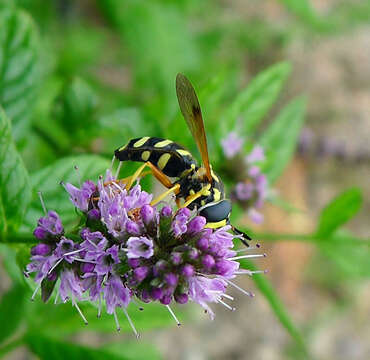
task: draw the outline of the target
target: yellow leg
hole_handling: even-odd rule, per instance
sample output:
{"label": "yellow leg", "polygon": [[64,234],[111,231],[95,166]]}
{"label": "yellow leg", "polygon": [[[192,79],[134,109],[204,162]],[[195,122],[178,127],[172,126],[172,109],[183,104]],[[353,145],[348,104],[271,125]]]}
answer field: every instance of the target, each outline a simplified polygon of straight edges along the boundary
{"label": "yellow leg", "polygon": [[145,162],[144,164],[141,165],[130,178],[126,185],[126,190],[129,190],[132,186],[133,184],[143,171],[146,166],[147,166]]}
{"label": "yellow leg", "polygon": [[[131,179],[133,175],[132,176],[128,176],[128,177],[115,180],[109,181],[104,183],[104,186],[111,185],[109,184],[116,183],[127,183]],[[145,171],[140,174],[142,178],[148,175],[152,174],[152,172],[150,171]]]}
{"label": "yellow leg", "polygon": [[201,189],[201,190],[194,194],[188,197],[185,202],[181,207],[186,207],[189,205],[198,198],[209,193],[210,184],[206,186]]}
{"label": "yellow leg", "polygon": [[162,200],[167,196],[172,193],[174,193],[176,194],[180,188],[180,186],[181,185],[177,184],[172,187],[164,192],[160,195],[154,199],[152,200],[151,204],[152,206],[156,204]]}

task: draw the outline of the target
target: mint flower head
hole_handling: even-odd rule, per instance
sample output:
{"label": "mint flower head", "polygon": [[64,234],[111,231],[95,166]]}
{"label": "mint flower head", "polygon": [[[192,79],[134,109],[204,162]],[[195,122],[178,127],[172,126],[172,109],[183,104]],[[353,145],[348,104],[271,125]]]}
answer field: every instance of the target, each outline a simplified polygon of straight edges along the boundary
{"label": "mint flower head", "polygon": [[226,159],[228,159],[227,164],[224,169],[227,174],[232,177],[236,184],[231,193],[231,199],[236,202],[245,210],[249,217],[254,223],[259,224],[264,220],[263,215],[260,211],[266,199],[268,192],[268,185],[266,176],[261,170],[261,165],[265,160],[265,155],[263,147],[259,145],[255,145],[246,156],[242,152],[242,148],[244,141],[236,132],[230,132],[221,142],[223,152]]}
{"label": "mint flower head", "polygon": [[238,259],[265,256],[260,254],[238,255],[234,247],[234,240],[239,237],[229,232],[230,226],[214,229],[207,228],[205,217],[198,216],[185,207],[179,209],[172,203],[156,203],[151,194],[143,190],[138,181],[133,187],[129,180],[117,180],[108,169],[104,180],[101,176],[97,182],[86,181],[79,187],[69,184],[63,184],[73,205],[78,209],[82,226],[69,234],[64,229],[58,214],[52,210],[39,220],[34,234],[39,243],[31,249],[31,257],[26,274],[34,273],[37,286],[32,298],[41,290],[41,298],[46,302],[55,292],[55,303],[70,301],[86,324],[88,322],[78,305],[78,301],[89,301],[97,304],[99,317],[104,306],[108,314],[112,314],[119,331],[119,310],[124,313],[136,335],[137,331],[127,311],[128,303],[139,301],[144,303],[157,302],[165,306],[178,324],[180,324],[170,305],[175,304],[197,303],[213,318],[212,304],[219,304],[231,310],[235,309],[226,302],[234,300],[227,293],[228,287],[233,286],[249,296],[254,295],[237,286],[232,280],[238,275],[243,274],[253,275],[253,272],[241,268]]}

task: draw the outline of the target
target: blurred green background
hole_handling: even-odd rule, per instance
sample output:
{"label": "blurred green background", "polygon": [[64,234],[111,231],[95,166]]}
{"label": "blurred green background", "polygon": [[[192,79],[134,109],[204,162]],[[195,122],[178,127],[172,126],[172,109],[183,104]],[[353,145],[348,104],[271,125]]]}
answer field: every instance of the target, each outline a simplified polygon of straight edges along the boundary
{"label": "blurred green background", "polygon": [[[370,1],[311,0],[215,0],[152,0],[78,0],[0,0],[0,149],[0,357],[7,359],[81,359],[245,359],[370,359],[370,274],[369,249],[370,171],[369,167]],[[268,254],[267,260],[245,265],[269,269],[269,274],[240,280],[239,284],[256,292],[254,300],[235,293],[237,311],[231,313],[219,308],[212,323],[196,307],[176,308],[184,325],[178,329],[160,306],[148,306],[143,313],[132,308],[131,314],[143,338],[136,342],[127,327],[119,334],[115,333],[113,320],[107,316],[95,321],[94,308],[84,305],[90,323],[86,328],[69,305],[56,306],[29,301],[31,288],[21,275],[29,256],[31,233],[41,209],[36,192],[42,190],[48,208],[59,210],[65,223],[74,218],[74,212],[59,184],[60,180],[77,182],[73,165],[79,165],[82,178],[95,178],[109,166],[113,151],[131,138],[147,135],[169,138],[186,146],[196,155],[195,145],[178,110],[174,82],[177,72],[187,74],[197,90],[204,115],[212,163],[215,169],[222,168],[224,160],[219,141],[234,129],[246,139],[247,149],[257,142],[265,145],[267,160],[264,170],[275,195],[264,208],[265,223],[255,227],[236,206],[233,220],[253,233]],[[138,166],[128,164],[122,171],[129,173]],[[224,178],[229,190],[233,179]],[[152,187],[151,179],[145,179],[145,186]]]}

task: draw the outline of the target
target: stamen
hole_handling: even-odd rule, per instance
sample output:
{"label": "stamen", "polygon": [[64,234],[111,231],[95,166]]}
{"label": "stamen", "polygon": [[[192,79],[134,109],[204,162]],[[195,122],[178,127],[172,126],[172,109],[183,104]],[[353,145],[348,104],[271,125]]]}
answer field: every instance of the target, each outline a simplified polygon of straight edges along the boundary
{"label": "stamen", "polygon": [[73,257],[73,260],[81,262],[88,263],[97,264],[96,262],[89,260],[87,260],[79,258]]}
{"label": "stamen", "polygon": [[122,309],[125,314],[132,329],[135,334],[136,338],[139,338],[139,335],[130,317],[127,312],[126,308],[123,307]]}
{"label": "stamen", "polygon": [[249,248],[238,249],[240,250],[235,250],[236,253],[240,253],[248,251],[248,252],[252,250],[256,250],[260,248],[258,247],[247,247]]}
{"label": "stamen", "polygon": [[75,254],[80,252],[86,250],[86,248],[83,248],[81,249],[69,252],[64,254],[63,256],[67,256]]}
{"label": "stamen", "polygon": [[37,286],[33,293],[31,297],[31,301],[34,301],[35,297],[41,286],[41,281]]}
{"label": "stamen", "polygon": [[255,254],[239,256],[230,258],[227,259],[229,260],[236,260],[250,258],[255,258],[264,257],[268,256],[264,253],[265,254]]}
{"label": "stamen", "polygon": [[173,311],[170,307],[169,305],[166,305],[167,308],[170,313],[176,322],[178,326],[181,326],[181,324],[177,318]]}
{"label": "stamen", "polygon": [[77,304],[73,296],[72,299],[72,303],[73,305],[77,310],[83,320],[86,326],[87,324],[88,326],[88,322],[87,320],[83,314],[81,310]]}
{"label": "stamen", "polygon": [[59,296],[59,289],[58,287],[57,291],[54,301],[54,305],[57,305],[58,300]]}
{"label": "stamen", "polygon": [[140,306],[136,300],[132,298],[131,301],[137,306],[140,311],[143,311],[145,309],[141,306]]}
{"label": "stamen", "polygon": [[116,324],[116,328],[119,333],[121,329],[120,326],[117,315],[115,310],[113,311],[114,319]]}
{"label": "stamen", "polygon": [[113,155],[111,163],[110,168],[109,167],[110,173],[112,171],[114,163],[116,158],[115,159],[115,155]]}
{"label": "stamen", "polygon": [[49,271],[48,274],[49,274],[60,264],[63,259],[62,257],[61,259],[59,259]]}
{"label": "stamen", "polygon": [[112,185],[116,187],[121,193],[123,190],[116,182],[112,182]]}
{"label": "stamen", "polygon": [[44,202],[43,199],[41,191],[39,191],[38,194],[42,207],[43,210],[45,215],[47,215],[47,210]]}
{"label": "stamen", "polygon": [[92,240],[88,239],[87,241],[96,248],[98,248],[98,247]]}
{"label": "stamen", "polygon": [[117,169],[115,176],[115,179],[117,179],[119,175],[120,170],[122,165],[122,162],[120,161],[118,166]]}
{"label": "stamen", "polygon": [[243,289],[234,283],[229,280],[225,278],[224,280],[231,285],[243,293],[248,296],[253,297],[255,296],[255,294],[247,291]]}
{"label": "stamen", "polygon": [[74,168],[76,172],[79,185],[81,188],[81,178],[79,170],[79,168],[76,164],[74,167]]}
{"label": "stamen", "polygon": [[221,296],[226,298],[232,301],[235,299],[231,296],[227,294],[222,294]]}
{"label": "stamen", "polygon": [[231,311],[235,311],[236,308],[232,307],[224,302],[220,299],[217,300],[217,301]]}
{"label": "stamen", "polygon": [[101,317],[102,303],[101,298],[101,294],[99,294],[98,306],[98,310],[97,317],[99,318]]}

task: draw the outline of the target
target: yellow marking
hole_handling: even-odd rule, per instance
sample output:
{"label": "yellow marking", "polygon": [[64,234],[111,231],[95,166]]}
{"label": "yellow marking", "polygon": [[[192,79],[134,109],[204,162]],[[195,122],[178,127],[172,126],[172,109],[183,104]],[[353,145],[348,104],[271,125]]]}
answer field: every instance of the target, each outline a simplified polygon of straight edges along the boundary
{"label": "yellow marking", "polygon": [[221,196],[221,194],[219,190],[215,188],[213,189],[214,197],[214,201],[216,202],[220,200]]}
{"label": "yellow marking", "polygon": [[160,169],[163,170],[171,156],[169,153],[164,153],[159,159],[157,164]]}
{"label": "yellow marking", "polygon": [[123,150],[127,147],[128,143],[126,143],[126,144],[119,148],[118,151],[122,151]]}
{"label": "yellow marking", "polygon": [[142,160],[147,161],[149,159],[150,155],[150,151],[144,151],[141,156]]}
{"label": "yellow marking", "polygon": [[154,147],[159,148],[165,147],[166,146],[172,143],[172,141],[170,140],[165,140],[161,141],[155,144]]}
{"label": "yellow marking", "polygon": [[207,223],[205,226],[207,228],[216,229],[222,227],[226,225],[227,221],[225,218],[224,220],[222,220],[218,222]]}
{"label": "yellow marking", "polygon": [[195,164],[191,164],[191,168],[194,169],[195,169]]}
{"label": "yellow marking", "polygon": [[133,147],[138,148],[136,147],[140,147],[146,143],[149,138],[150,137],[144,137],[136,141],[133,145]]}
{"label": "yellow marking", "polygon": [[191,156],[190,152],[186,151],[188,150],[179,149],[175,151],[180,154],[182,156]]}
{"label": "yellow marking", "polygon": [[219,182],[219,178],[217,176],[213,171],[212,169],[211,171],[211,173],[212,177],[217,181],[215,182]]}
{"label": "yellow marking", "polygon": [[195,192],[192,188],[189,192],[190,195],[194,195],[195,193]]}
{"label": "yellow marking", "polygon": [[203,201],[202,199],[201,204],[201,206],[204,206],[206,204],[204,199]]}

